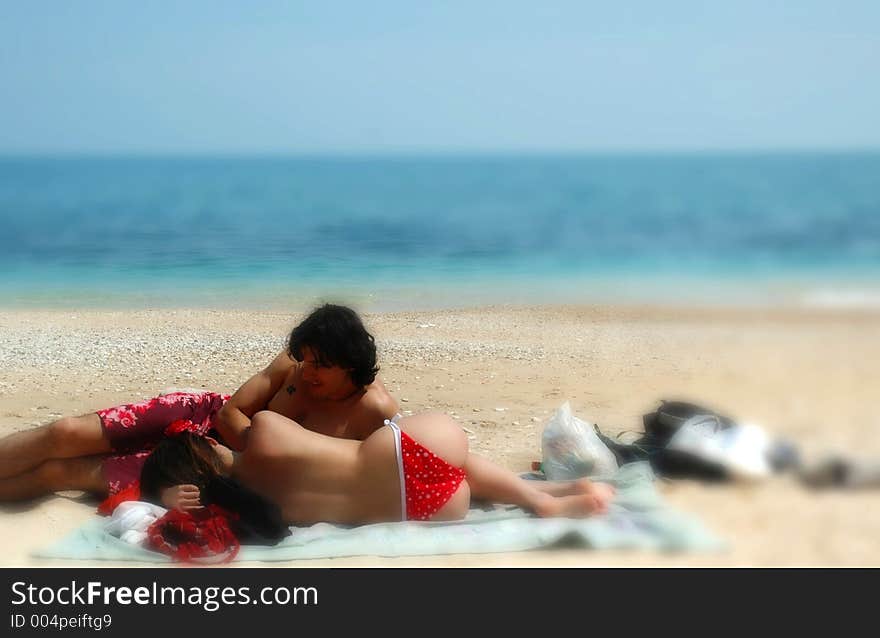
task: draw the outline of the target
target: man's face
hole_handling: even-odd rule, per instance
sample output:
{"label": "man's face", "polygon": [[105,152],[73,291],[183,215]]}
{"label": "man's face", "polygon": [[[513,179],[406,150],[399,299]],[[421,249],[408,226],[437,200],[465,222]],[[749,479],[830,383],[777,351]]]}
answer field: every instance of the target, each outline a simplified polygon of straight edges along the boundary
{"label": "man's face", "polygon": [[302,378],[307,392],[315,398],[328,399],[334,399],[343,398],[352,392],[353,388],[349,370],[336,365],[323,365],[314,350],[308,347],[302,347]]}

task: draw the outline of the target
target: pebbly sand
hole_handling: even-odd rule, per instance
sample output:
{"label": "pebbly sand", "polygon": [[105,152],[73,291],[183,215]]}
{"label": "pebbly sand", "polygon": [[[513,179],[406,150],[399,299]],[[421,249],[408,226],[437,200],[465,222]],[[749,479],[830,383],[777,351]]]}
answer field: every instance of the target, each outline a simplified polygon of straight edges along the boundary
{"label": "pebbly sand", "polygon": [[[541,457],[540,434],[549,415],[567,399],[576,415],[612,433],[641,429],[641,415],[654,408],[659,398],[682,398],[708,404],[734,417],[758,423],[772,435],[793,440],[808,463],[833,450],[880,459],[880,412],[872,408],[880,382],[880,312],[866,311],[738,308],[691,309],[602,307],[495,307],[476,309],[363,315],[380,348],[381,377],[406,411],[439,410],[452,414],[469,433],[471,448],[520,473]],[[43,424],[59,417],[150,397],[171,386],[232,392],[283,348],[286,333],[303,314],[180,310],[129,312],[91,311],[0,311],[0,435]],[[676,554],[558,550],[505,554],[434,556],[396,559],[365,557],[264,565],[327,566],[550,566],[637,565],[880,566],[880,490],[813,492],[791,476],[783,475],[757,485],[710,486],[688,481],[658,483],[668,502],[699,517],[732,546],[726,553]],[[0,565],[84,565],[80,562],[35,560],[28,553],[52,542],[94,515],[96,500],[74,491],[33,502],[0,506]]]}

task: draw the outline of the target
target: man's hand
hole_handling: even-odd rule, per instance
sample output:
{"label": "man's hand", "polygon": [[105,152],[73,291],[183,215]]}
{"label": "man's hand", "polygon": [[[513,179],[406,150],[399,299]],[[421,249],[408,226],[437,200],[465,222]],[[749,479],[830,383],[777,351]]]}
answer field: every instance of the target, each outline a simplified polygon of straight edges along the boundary
{"label": "man's hand", "polygon": [[164,507],[168,509],[176,509],[182,512],[201,509],[200,491],[197,486],[189,484],[185,484],[167,488],[161,492],[161,501]]}

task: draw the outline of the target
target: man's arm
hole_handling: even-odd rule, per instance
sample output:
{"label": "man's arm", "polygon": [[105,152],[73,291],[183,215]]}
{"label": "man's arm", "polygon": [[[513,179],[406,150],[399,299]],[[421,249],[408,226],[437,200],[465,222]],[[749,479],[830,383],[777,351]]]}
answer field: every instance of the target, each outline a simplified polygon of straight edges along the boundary
{"label": "man's arm", "polygon": [[251,419],[255,413],[266,408],[267,404],[277,392],[291,368],[297,363],[285,352],[281,353],[262,371],[254,375],[237,390],[218,413],[214,425],[227,445],[238,451],[244,450],[246,433],[251,423]]}

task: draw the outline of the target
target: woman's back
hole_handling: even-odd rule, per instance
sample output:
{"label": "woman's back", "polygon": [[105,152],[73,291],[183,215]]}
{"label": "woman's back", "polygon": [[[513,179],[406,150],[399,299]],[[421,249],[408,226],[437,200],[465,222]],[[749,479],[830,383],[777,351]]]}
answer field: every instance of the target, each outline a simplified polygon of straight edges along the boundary
{"label": "woman's back", "polygon": [[278,504],[285,519],[292,523],[308,523],[322,521],[342,523],[362,523],[400,519],[399,490],[393,439],[390,429],[382,428],[362,442],[330,437],[312,432],[289,420],[268,419],[255,421],[249,434],[245,451],[238,455],[233,470],[234,476],[246,485]]}

